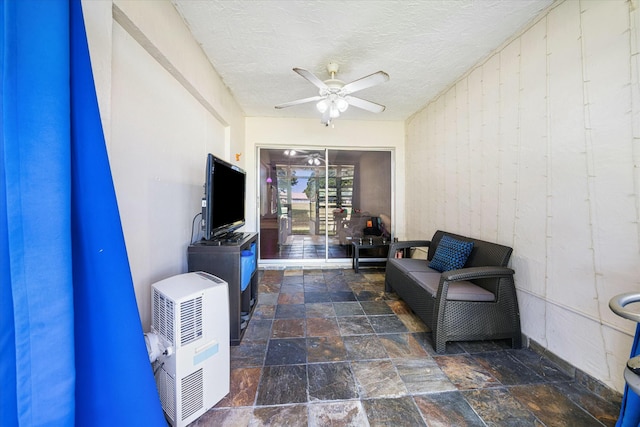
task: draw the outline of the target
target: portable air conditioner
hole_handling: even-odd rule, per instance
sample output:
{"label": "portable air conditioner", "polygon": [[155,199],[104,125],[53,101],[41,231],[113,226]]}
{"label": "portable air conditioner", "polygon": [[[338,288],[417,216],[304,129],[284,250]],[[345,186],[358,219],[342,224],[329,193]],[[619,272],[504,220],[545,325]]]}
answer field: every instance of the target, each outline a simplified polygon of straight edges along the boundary
{"label": "portable air conditioner", "polygon": [[152,332],[147,339],[148,347],[151,340],[150,358],[154,365],[155,378],[162,406],[166,417],[172,426],[185,426],[195,420],[222,399],[229,391],[229,380],[230,370],[228,284],[217,277],[203,272],[194,272],[174,276],[156,283],[152,285]]}

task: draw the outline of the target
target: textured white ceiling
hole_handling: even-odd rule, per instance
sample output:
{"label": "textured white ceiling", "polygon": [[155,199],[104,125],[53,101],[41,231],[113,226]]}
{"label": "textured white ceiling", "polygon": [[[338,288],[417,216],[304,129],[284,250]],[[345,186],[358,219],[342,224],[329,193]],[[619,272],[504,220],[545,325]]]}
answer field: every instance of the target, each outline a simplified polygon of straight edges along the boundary
{"label": "textured white ceiling", "polygon": [[256,1],[208,0],[172,0],[214,67],[248,116],[293,117],[320,117],[313,103],[275,110],[276,104],[317,95],[317,88],[292,71],[293,67],[306,68],[323,80],[329,78],[326,69],[327,62],[336,62],[341,66],[337,77],[347,83],[382,69],[390,75],[390,81],[353,94],[384,105],[388,108],[378,115],[351,107],[341,117],[345,119],[370,120],[403,120],[422,108],[434,97],[549,6],[554,0],[433,0],[411,1],[308,0]]}

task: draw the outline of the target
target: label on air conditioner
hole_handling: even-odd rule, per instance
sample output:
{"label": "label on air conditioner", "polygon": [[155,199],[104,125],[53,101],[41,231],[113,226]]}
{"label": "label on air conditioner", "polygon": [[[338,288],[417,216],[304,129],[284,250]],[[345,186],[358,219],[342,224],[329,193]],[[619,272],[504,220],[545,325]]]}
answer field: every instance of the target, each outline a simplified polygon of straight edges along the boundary
{"label": "label on air conditioner", "polygon": [[196,365],[204,361],[218,353],[219,349],[219,344],[215,341],[213,341],[200,347],[195,350],[195,354],[193,360],[193,364]]}

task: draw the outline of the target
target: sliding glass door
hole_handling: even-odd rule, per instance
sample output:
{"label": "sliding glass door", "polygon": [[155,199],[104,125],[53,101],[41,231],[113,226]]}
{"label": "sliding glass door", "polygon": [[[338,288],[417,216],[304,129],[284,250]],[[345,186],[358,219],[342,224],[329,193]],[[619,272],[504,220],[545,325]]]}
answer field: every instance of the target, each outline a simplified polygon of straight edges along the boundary
{"label": "sliding glass door", "polygon": [[[373,222],[391,237],[391,151],[344,150],[296,148],[261,148],[260,153],[260,235],[262,260],[318,260],[343,259],[351,257],[352,241],[365,233],[365,228]],[[370,228],[369,232],[379,232]]]}

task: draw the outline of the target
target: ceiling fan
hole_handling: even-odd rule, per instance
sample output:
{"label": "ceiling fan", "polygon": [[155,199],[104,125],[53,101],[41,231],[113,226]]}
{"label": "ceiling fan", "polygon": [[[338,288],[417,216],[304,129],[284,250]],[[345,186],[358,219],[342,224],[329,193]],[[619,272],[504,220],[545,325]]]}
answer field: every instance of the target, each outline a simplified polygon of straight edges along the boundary
{"label": "ceiling fan", "polygon": [[305,150],[285,149],[283,154],[290,159],[301,159],[305,163],[309,165],[319,166],[325,162],[324,156],[318,152],[312,152]]}
{"label": "ceiling fan", "polygon": [[353,93],[385,82],[389,80],[389,75],[382,70],[346,84],[342,81],[334,77],[339,69],[338,64],[332,62],[327,65],[327,70],[331,78],[323,81],[319,78],[309,71],[301,68],[293,68],[293,71],[297,73],[317,87],[319,90],[319,95],[280,104],[275,106],[276,109],[280,109],[301,104],[317,101],[316,107],[322,115],[321,123],[327,126],[351,105],[358,108],[375,113],[379,113],[385,110],[385,106],[350,95]]}

